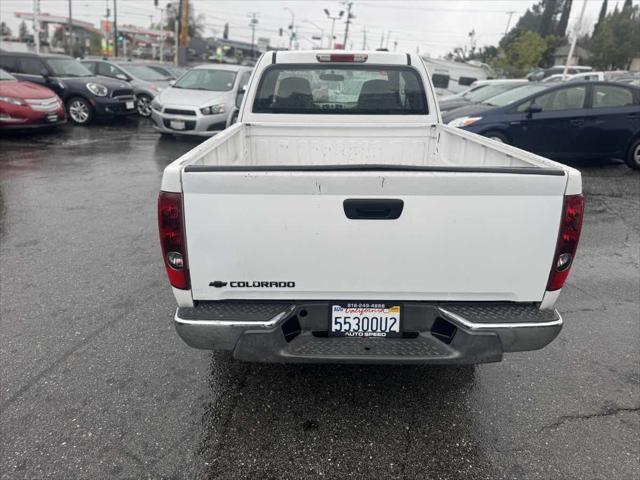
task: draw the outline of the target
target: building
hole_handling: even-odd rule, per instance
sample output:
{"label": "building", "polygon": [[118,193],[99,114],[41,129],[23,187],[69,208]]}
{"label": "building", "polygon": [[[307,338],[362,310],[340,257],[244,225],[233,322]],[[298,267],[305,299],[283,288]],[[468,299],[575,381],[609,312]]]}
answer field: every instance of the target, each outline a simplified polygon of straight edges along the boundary
{"label": "building", "polygon": [[[587,50],[581,47],[576,46],[573,54],[573,57],[569,65],[586,65],[591,57],[591,53]],[[566,44],[557,48],[553,54],[554,64],[555,66],[567,64],[567,58],[569,54],[570,45]]]}

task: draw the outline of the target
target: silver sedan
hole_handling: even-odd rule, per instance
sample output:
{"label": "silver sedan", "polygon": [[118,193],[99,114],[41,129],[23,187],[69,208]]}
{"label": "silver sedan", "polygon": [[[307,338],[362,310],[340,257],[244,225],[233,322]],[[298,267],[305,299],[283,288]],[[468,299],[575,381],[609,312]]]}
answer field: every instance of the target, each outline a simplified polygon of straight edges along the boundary
{"label": "silver sedan", "polygon": [[237,114],[237,106],[251,75],[252,68],[239,66],[211,64],[196,67],[188,71],[170,86],[155,97],[151,105],[152,109],[151,117],[154,123],[154,128],[163,134],[175,134],[205,136],[211,136],[232,124]]}

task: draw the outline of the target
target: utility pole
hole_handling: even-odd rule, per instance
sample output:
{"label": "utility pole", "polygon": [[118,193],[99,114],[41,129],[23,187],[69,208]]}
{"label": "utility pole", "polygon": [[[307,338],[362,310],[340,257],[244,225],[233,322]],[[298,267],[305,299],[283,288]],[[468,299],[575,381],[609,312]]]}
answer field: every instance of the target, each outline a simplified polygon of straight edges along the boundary
{"label": "utility pole", "polygon": [[36,49],[36,53],[39,54],[40,52],[40,22],[39,20],[40,0],[33,0],[33,23],[34,37]]}
{"label": "utility pole", "polygon": [[363,27],[363,43],[362,50],[366,50],[367,48],[367,32],[366,27],[367,26]]}
{"label": "utility pole", "polygon": [[174,62],[177,67],[179,64],[178,49],[179,51],[179,9],[177,6],[175,12],[174,29],[174,44],[175,48],[174,55]]}
{"label": "utility pole", "polygon": [[160,7],[160,39],[159,52],[160,62],[164,62],[164,9]]}
{"label": "utility pole", "polygon": [[113,32],[114,38],[114,57],[117,58],[118,56],[118,40],[117,19],[117,0],[113,0],[114,10]]}
{"label": "utility pole", "polygon": [[509,14],[508,15],[508,19],[507,24],[505,30],[505,35],[508,33],[512,18],[512,16],[516,13],[518,12],[514,11],[509,11],[505,13]]}
{"label": "utility pole", "polygon": [[68,0],[68,22],[69,44],[69,50],[68,54],[73,57],[74,47],[73,34],[72,11],[72,0]]}
{"label": "utility pole", "polygon": [[251,58],[255,60],[255,30],[256,26],[258,23],[258,19],[259,13],[255,12],[250,12],[249,11],[248,16],[250,19],[250,23],[249,25],[252,31],[251,44]]}
{"label": "utility pole", "polygon": [[582,24],[583,19],[587,4],[587,0],[584,0],[579,19],[574,29],[573,36],[568,56],[565,65],[563,72],[563,77],[566,77],[576,46],[578,33],[578,29]]}
{"label": "utility pole", "polygon": [[343,49],[347,49],[347,42],[349,30],[349,26],[351,22],[351,19],[354,18],[351,13],[351,10],[353,6],[353,2],[348,2],[347,5],[347,15],[343,45]]}
{"label": "utility pole", "polygon": [[333,49],[334,47],[335,41],[334,35],[335,21],[343,17],[344,11],[341,10],[337,16],[332,16],[329,10],[328,9],[324,9],[324,11],[327,17],[332,20],[331,34],[330,39],[329,45],[329,49]]}
{"label": "utility pole", "polygon": [[380,43],[380,47],[378,48],[382,49],[384,45],[384,32],[382,32],[381,35]]}
{"label": "utility pole", "polygon": [[289,36],[289,50],[292,50],[293,42],[293,40],[295,36],[295,15],[293,11],[289,8],[288,7],[284,7],[284,9],[288,11],[291,15],[291,23],[289,26],[290,33]]}

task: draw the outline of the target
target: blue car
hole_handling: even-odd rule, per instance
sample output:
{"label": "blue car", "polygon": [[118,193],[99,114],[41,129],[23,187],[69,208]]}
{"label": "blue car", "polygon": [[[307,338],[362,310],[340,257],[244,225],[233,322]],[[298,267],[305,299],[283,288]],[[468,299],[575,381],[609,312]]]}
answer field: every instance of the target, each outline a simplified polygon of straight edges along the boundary
{"label": "blue car", "polygon": [[568,82],[552,87],[542,84],[534,83],[517,88],[489,99],[483,103],[450,111],[443,115],[444,121],[451,125],[557,160],[600,158],[623,158],[631,168],[640,169],[640,88],[627,84],[609,82],[588,81],[584,82]]}

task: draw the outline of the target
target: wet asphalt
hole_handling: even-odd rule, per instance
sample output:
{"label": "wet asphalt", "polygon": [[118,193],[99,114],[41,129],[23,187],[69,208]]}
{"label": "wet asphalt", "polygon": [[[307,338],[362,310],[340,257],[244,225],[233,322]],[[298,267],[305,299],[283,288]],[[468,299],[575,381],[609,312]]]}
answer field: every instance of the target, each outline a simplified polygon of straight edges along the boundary
{"label": "wet asphalt", "polygon": [[67,126],[58,132],[0,137],[0,479],[196,478],[201,479],[638,479],[640,473],[640,175],[615,160],[573,164],[583,171],[587,210],[579,254],[558,306],[567,323],[558,339],[541,351],[506,355],[504,362],[463,368],[263,365],[234,362],[228,355],[190,349],[176,335],[171,322],[175,304],[162,267],[156,229],[156,198],[163,167],[198,143],[192,140],[162,139],[143,121],[127,119],[85,128]]}

